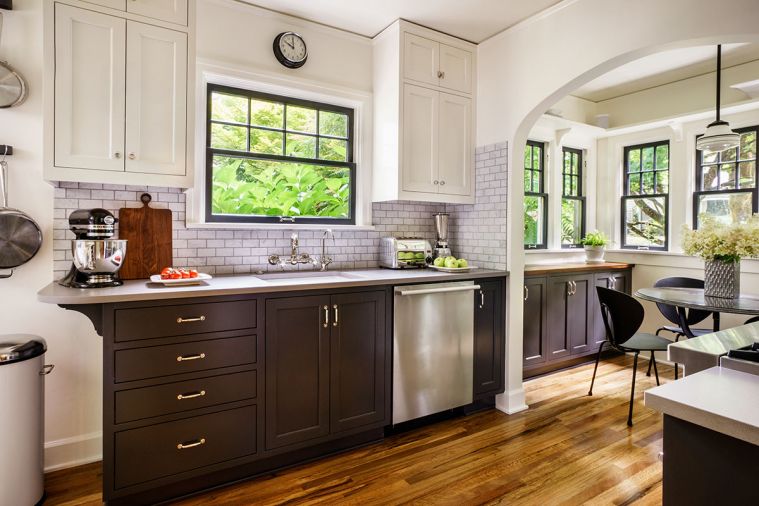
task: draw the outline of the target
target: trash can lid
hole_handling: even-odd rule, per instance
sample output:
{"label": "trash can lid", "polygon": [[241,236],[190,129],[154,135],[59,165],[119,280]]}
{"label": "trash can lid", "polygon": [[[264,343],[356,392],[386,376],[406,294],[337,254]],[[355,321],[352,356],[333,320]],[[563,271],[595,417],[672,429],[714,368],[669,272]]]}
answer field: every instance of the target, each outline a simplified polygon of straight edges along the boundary
{"label": "trash can lid", "polygon": [[45,340],[39,336],[22,334],[16,334],[14,335],[0,335],[0,366],[11,363],[23,361],[37,357],[44,354],[47,350]]}

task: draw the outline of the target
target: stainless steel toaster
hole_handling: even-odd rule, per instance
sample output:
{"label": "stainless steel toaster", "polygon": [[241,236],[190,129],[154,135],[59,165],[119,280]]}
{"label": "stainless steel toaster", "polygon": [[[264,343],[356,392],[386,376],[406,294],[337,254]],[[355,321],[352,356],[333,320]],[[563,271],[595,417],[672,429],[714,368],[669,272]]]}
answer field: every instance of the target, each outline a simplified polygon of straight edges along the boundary
{"label": "stainless steel toaster", "polygon": [[394,269],[413,268],[424,268],[433,261],[432,254],[432,249],[429,241],[421,238],[406,238],[382,237],[380,243],[379,266]]}

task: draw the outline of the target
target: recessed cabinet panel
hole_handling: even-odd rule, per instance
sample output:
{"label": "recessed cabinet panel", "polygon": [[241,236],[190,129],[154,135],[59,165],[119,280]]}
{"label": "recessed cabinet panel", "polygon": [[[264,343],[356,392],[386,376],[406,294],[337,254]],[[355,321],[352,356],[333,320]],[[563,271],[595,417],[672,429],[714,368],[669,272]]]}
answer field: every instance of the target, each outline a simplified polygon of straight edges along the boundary
{"label": "recessed cabinet panel", "polygon": [[631,293],[631,276],[629,271],[618,271],[616,272],[600,273],[595,275],[594,291],[591,295],[592,303],[592,321],[593,321],[591,346],[596,350],[606,339],[606,331],[601,314],[600,305],[595,287],[599,287],[614,289],[629,294]]}
{"label": "recessed cabinet panel", "polygon": [[116,171],[124,171],[125,48],[126,40],[125,20],[111,16],[60,4],[55,5],[55,59],[56,63],[55,96],[55,162],[56,166]]}
{"label": "recessed cabinet panel", "polygon": [[405,84],[404,89],[403,126],[403,159],[402,190],[413,192],[437,192],[439,187],[437,176],[438,156],[437,132],[439,103],[438,98],[438,92],[421,87]]}
{"label": "recessed cabinet panel", "polygon": [[431,40],[415,35],[409,33],[405,33],[404,40],[404,77],[407,79],[421,82],[437,86],[439,81],[438,72],[438,68],[440,44]]}
{"label": "recessed cabinet panel", "polygon": [[126,171],[133,172],[180,175],[185,174],[186,112],[187,34],[130,21],[127,26],[128,51],[127,56]]}
{"label": "recessed cabinet panel", "polygon": [[187,0],[130,0],[127,4],[127,8],[128,12],[177,24],[187,25],[188,21],[187,17],[188,11],[188,7]]}
{"label": "recessed cabinet panel", "polygon": [[586,353],[592,349],[592,332],[593,327],[592,312],[592,301],[591,296],[595,290],[592,276],[578,276],[573,279],[572,295],[569,298],[567,309],[567,328],[571,352],[572,355],[576,355]]}
{"label": "recessed cabinet panel", "polygon": [[464,50],[440,43],[439,62],[440,77],[439,84],[442,87],[466,93],[472,93],[472,53]]}
{"label": "recessed cabinet panel", "polygon": [[481,396],[498,394],[504,392],[504,363],[505,357],[503,349],[505,343],[503,330],[504,326],[502,288],[502,281],[480,281],[481,289],[474,294],[474,396]]}
{"label": "recessed cabinet panel", "polygon": [[523,365],[527,367],[546,362],[547,333],[546,324],[546,278],[525,278],[525,282],[523,298],[524,309],[523,316],[523,333],[524,337],[523,350]]}
{"label": "recessed cabinet panel", "polygon": [[472,154],[471,149],[472,110],[471,99],[445,93],[439,93],[439,123],[438,128],[439,140],[438,167],[439,189],[440,193],[455,195],[468,195],[472,193],[470,171]]}
{"label": "recessed cabinet panel", "polygon": [[593,275],[576,275],[572,276],[563,276],[549,277],[548,300],[548,313],[549,317],[548,334],[549,360],[588,352],[592,326],[591,303],[590,293],[593,282]]}
{"label": "recessed cabinet panel", "polygon": [[119,10],[125,11],[126,9],[127,0],[83,0],[90,3]]}

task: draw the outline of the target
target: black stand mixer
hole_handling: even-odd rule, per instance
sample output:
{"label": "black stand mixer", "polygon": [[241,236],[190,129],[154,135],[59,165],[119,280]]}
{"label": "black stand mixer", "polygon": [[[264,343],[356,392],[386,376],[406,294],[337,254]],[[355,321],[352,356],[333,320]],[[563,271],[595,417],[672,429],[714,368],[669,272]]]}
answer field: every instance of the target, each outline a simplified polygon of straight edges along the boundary
{"label": "black stand mixer", "polygon": [[73,264],[68,274],[57,282],[62,286],[78,288],[95,288],[119,286],[123,284],[117,274],[124,260],[127,244],[126,240],[111,239],[115,233],[115,225],[118,220],[106,209],[80,209],[72,212],[69,218],[70,229],[76,236],[72,243]]}

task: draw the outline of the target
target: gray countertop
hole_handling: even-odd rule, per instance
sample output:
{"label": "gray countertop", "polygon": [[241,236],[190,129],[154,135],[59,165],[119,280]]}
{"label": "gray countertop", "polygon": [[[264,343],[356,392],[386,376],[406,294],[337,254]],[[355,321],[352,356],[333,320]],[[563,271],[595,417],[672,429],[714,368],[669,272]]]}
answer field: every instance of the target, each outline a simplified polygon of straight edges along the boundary
{"label": "gray countertop", "polygon": [[686,376],[719,365],[720,356],[727,354],[730,350],[744,347],[759,341],[759,322],[756,322],[677,342],[668,346],[668,359],[673,362],[683,364]]}
{"label": "gray countertop", "polygon": [[353,287],[410,284],[501,277],[509,275],[507,271],[477,269],[464,273],[445,273],[430,269],[412,270],[367,269],[361,270],[329,271],[325,272],[313,271],[299,271],[283,273],[270,273],[256,275],[218,276],[194,286],[167,286],[152,283],[147,280],[124,281],[124,286],[92,289],[80,289],[63,287],[54,282],[41,289],[38,293],[38,300],[45,303],[68,305],[95,304],[136,301],[158,300],[213,296],[342,288]]}
{"label": "gray countertop", "polygon": [[644,393],[646,406],[666,414],[759,446],[759,400],[759,376],[726,368],[714,367],[673,382],[648,390]]}

